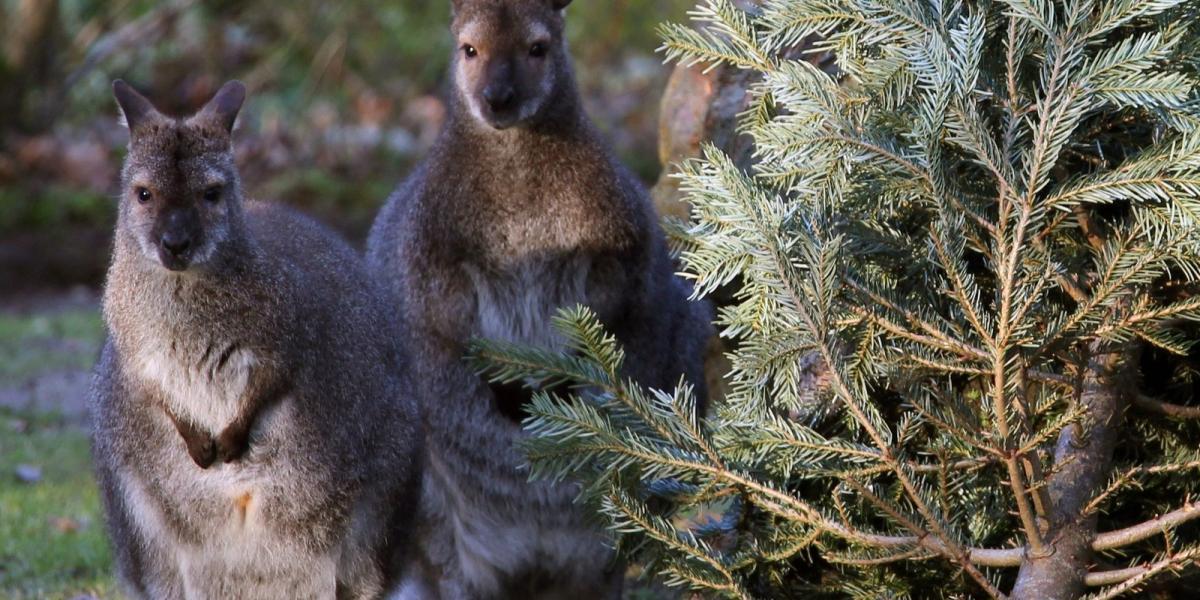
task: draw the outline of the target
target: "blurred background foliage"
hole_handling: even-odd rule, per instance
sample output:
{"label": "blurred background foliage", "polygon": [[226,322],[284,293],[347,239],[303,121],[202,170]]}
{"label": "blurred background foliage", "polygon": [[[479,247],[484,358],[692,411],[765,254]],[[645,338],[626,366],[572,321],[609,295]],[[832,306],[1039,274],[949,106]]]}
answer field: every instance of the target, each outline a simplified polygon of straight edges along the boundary
{"label": "blurred background foliage", "polygon": [[[126,138],[109,91],[112,78],[126,78],[167,110],[185,113],[200,105],[225,79],[241,78],[252,91],[235,139],[244,180],[254,196],[298,205],[360,242],[379,204],[434,139],[444,115],[441,97],[450,50],[448,0],[246,2],[238,0],[0,0],[0,213],[0,294],[100,282],[106,265],[118,172]],[[569,35],[580,81],[591,114],[625,161],[649,182],[660,170],[656,155],[658,101],[669,72],[656,54],[655,25],[683,18],[691,0],[578,0],[568,10]]]}

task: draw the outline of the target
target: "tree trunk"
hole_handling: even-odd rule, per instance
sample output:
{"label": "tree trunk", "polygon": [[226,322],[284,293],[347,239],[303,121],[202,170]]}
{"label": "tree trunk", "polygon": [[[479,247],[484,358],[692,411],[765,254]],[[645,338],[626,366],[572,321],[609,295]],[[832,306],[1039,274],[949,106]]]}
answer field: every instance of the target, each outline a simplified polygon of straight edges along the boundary
{"label": "tree trunk", "polygon": [[1056,447],[1054,473],[1049,477],[1048,490],[1051,502],[1045,552],[1035,556],[1031,551],[1022,564],[1011,596],[1012,600],[1073,600],[1083,595],[1088,568],[1092,561],[1091,545],[1096,534],[1096,515],[1082,515],[1086,506],[1106,484],[1110,476],[1113,454],[1124,420],[1126,386],[1120,375],[1126,356],[1112,352],[1090,357],[1079,401],[1085,415],[1080,422],[1066,428],[1061,433]]}
{"label": "tree trunk", "polygon": [[61,29],[58,0],[21,0],[15,12],[6,22],[3,45],[3,63],[0,67],[0,88],[6,91],[0,95],[0,134],[16,129],[27,131],[36,129],[47,113],[38,104],[57,100],[54,91],[59,88],[55,81],[61,44]]}

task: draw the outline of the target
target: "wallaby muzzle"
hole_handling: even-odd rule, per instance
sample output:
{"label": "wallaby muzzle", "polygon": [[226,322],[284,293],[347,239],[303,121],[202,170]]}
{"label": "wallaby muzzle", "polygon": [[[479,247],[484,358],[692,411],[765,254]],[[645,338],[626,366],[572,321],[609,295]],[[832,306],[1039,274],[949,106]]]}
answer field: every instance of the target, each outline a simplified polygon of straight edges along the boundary
{"label": "wallaby muzzle", "polygon": [[483,100],[484,114],[490,124],[497,129],[502,129],[514,125],[519,119],[521,111],[521,100],[519,91],[513,75],[514,67],[510,63],[498,61],[488,69],[487,81],[480,94]]}
{"label": "wallaby muzzle", "polygon": [[156,241],[158,258],[164,267],[173,271],[184,271],[189,267],[201,240],[201,233],[198,224],[199,219],[192,209],[177,209],[164,214],[159,220],[153,237]]}

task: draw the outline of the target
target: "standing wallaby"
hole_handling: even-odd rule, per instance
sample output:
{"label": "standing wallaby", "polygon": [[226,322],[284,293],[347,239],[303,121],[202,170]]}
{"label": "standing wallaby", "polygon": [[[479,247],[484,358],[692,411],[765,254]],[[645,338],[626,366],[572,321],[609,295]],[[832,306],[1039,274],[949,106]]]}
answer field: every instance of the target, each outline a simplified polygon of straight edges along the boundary
{"label": "standing wallaby", "polygon": [[282,207],[243,201],[230,134],[246,93],[240,82],[227,83],[197,115],[179,120],[164,116],[129,86],[118,80],[113,89],[132,136],[124,168],[114,251],[102,304],[109,336],[95,373],[93,453],[122,584],[131,597],[151,599],[217,599],[376,598],[399,584],[420,486],[421,420],[399,345],[400,333],[357,254],[333,233]]}
{"label": "standing wallaby", "polygon": [[423,578],[408,584],[413,594],[446,598],[598,598],[619,595],[623,573],[614,567],[606,540],[573,504],[577,486],[528,481],[520,450],[522,405],[530,393],[488,384],[464,363],[464,352],[475,337],[562,349],[565,343],[550,324],[556,309],[584,304],[593,309],[626,349],[625,375],[653,388],[672,389],[684,375],[703,399],[702,353],[711,332],[709,306],[688,301],[690,286],[677,277],[650,200],[641,183],[613,158],[582,110],[564,38],[564,9],[571,0],[454,0],[452,30],[457,44],[448,122],[429,156],[399,188],[377,218],[369,240],[368,261],[375,274],[390,286],[404,312],[413,348],[421,350],[414,369],[426,410],[428,459],[420,526]]}

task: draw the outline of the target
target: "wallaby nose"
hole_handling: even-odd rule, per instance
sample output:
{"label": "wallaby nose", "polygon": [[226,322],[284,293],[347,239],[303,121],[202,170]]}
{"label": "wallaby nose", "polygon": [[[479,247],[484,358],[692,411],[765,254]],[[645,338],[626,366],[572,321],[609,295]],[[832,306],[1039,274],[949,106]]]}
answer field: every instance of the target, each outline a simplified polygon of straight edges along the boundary
{"label": "wallaby nose", "polygon": [[512,107],[516,96],[515,91],[511,85],[490,85],[485,88],[483,94],[484,98],[493,112],[502,112]]}
{"label": "wallaby nose", "polygon": [[165,232],[161,238],[161,244],[164,250],[175,256],[179,256],[188,250],[191,244],[190,236],[184,233],[178,232]]}

